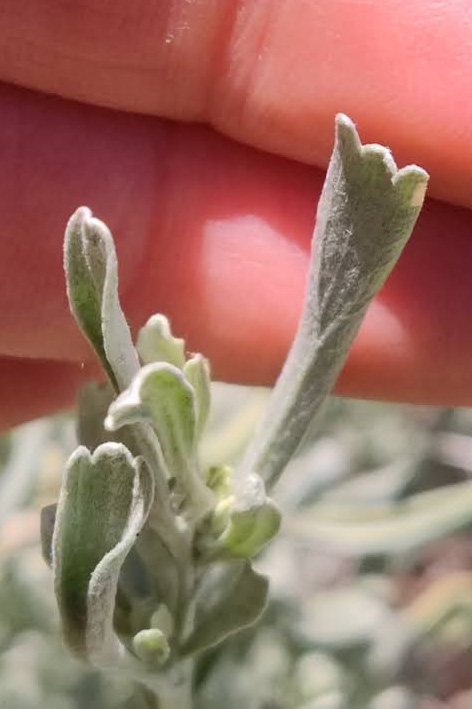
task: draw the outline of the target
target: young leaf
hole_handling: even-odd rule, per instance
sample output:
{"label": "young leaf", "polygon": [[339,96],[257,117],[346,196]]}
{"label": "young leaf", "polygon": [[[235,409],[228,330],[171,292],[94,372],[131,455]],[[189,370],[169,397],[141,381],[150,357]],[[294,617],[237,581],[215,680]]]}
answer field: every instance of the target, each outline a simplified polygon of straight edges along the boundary
{"label": "young leaf", "polygon": [[138,335],[136,348],[143,364],[148,364],[161,361],[170,363],[181,369],[185,366],[185,343],[183,339],[173,337],[168,319],[164,315],[156,314],[151,317],[141,329]]}
{"label": "young leaf", "polygon": [[130,331],[120,306],[118,294],[118,271],[116,254],[112,235],[105,224],[92,216],[91,210],[82,206],[72,215],[66,228],[64,250],[64,263],[70,307],[79,325],[95,349],[108,376],[115,389],[121,390],[127,387],[139,369],[139,362],[137,354],[132,343]]}
{"label": "young leaf", "polygon": [[111,404],[104,426],[110,430],[115,430],[125,425],[142,421],[149,421],[157,434],[168,469],[171,475],[175,477],[179,491],[188,498],[190,504],[201,514],[207,512],[213,502],[213,493],[205,486],[198,473],[196,454],[197,413],[196,409],[195,392],[180,369],[168,363],[161,362],[144,366],[133,381],[131,386],[125,391]]}
{"label": "young leaf", "polygon": [[412,165],[398,170],[389,151],[378,145],[362,145],[350,119],[340,113],[336,120],[336,142],[318,208],[305,304],[295,339],[274,391],[267,414],[242,463],[241,475],[256,470],[271,488],[298,447],[323,402],[332,389],[369,304],[389,275],[410,235],[423,202],[428,176],[422,169]]}
{"label": "young leaf", "polygon": [[113,616],[118,578],[121,567],[147,517],[153,497],[153,480],[141,459],[134,459],[123,445],[116,443],[105,443],[91,455],[85,447],[79,447],[68,461],[58,505],[53,537],[52,550],[55,589],[61,616],[65,641],[72,651],[96,665],[107,666],[121,656],[122,647],[113,630]]}
{"label": "young leaf", "polygon": [[144,366],[133,380],[131,387],[122,393],[110,406],[104,427],[114,431],[124,425],[145,421],[152,423],[160,442],[167,465],[171,471],[186,468],[195,455],[196,433],[196,416],[195,393],[180,370],[171,364],[161,362]]}
{"label": "young leaf", "polygon": [[280,528],[281,518],[280,512],[274,501],[266,496],[264,483],[258,475],[251,475],[245,481],[237,497],[224,499],[215,509],[213,515],[213,528],[222,531],[216,539],[210,534],[203,534],[196,542],[199,551],[204,557],[224,559],[239,558],[251,558],[257,555],[261,550],[276,534]]}
{"label": "young leaf", "polygon": [[197,420],[196,424],[198,437],[202,434],[209,415],[210,407],[210,369],[208,361],[201,354],[196,354],[185,363],[183,369],[184,375],[195,391],[197,414]]}
{"label": "young leaf", "polygon": [[88,264],[85,253],[84,220],[91,217],[90,209],[81,206],[70,218],[66,228],[64,246],[64,268],[66,276],[67,293],[71,310],[75,317],[78,324],[94,348],[111,382],[116,387],[115,376],[106,357],[101,324],[101,295],[98,291]]}
{"label": "young leaf", "polygon": [[249,562],[234,562],[223,578],[214,584],[212,589],[203,589],[200,598],[201,603],[197,605],[197,612],[194,630],[184,643],[181,649],[183,655],[188,655],[215,645],[224,640],[227,636],[253,624],[263,612],[267,604],[268,578],[254,571]]}

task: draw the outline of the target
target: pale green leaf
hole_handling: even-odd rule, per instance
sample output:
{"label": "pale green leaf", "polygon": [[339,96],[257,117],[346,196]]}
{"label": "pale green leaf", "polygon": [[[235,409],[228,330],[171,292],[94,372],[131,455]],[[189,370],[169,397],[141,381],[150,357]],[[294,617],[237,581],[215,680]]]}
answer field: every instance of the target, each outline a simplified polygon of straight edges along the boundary
{"label": "pale green leaf", "polygon": [[179,338],[175,338],[172,334],[169,322],[165,315],[157,314],[151,317],[141,329],[138,335],[136,348],[143,364],[150,364],[156,362],[167,362],[181,369],[182,369],[185,363],[185,343],[183,339]]}
{"label": "pale green leaf", "polygon": [[210,400],[210,371],[209,362],[201,354],[195,354],[186,362],[183,368],[184,375],[195,391],[197,416],[196,426],[198,437],[202,434],[209,415],[211,401]]}
{"label": "pale green leaf", "polygon": [[203,557],[232,558],[251,558],[257,555],[261,550],[276,534],[280,528],[281,518],[280,512],[274,501],[266,496],[264,483],[258,475],[251,475],[245,481],[231,505],[231,499],[225,499],[214,509],[212,527],[219,531],[222,527],[223,531],[215,538],[210,534],[203,534],[201,538],[197,540],[197,546]]}
{"label": "pale green leaf", "polygon": [[196,433],[196,408],[194,391],[180,370],[172,364],[162,362],[144,366],[134,379],[131,386],[125,391],[111,404],[105,424],[109,430],[116,430],[122,426],[142,421],[150,422],[157,434],[168,466],[171,471],[186,468],[195,455]]}
{"label": "pale green leaf", "polygon": [[201,514],[205,513],[212,504],[213,495],[204,484],[198,472],[196,453],[196,437],[197,415],[194,389],[187,380],[180,369],[168,363],[161,362],[144,366],[133,381],[130,387],[111,404],[105,425],[110,430],[115,430],[124,425],[144,421],[151,423],[157,435],[167,467],[171,475],[175,477],[178,489]]}

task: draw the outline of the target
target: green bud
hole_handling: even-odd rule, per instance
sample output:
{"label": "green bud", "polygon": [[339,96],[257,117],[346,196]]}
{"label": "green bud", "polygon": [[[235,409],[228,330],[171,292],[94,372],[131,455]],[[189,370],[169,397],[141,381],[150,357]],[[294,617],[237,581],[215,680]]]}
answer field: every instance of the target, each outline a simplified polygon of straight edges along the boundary
{"label": "green bud", "polygon": [[149,629],[140,631],[133,639],[133,648],[139,658],[144,661],[161,665],[165,663],[169,657],[170,653],[170,648],[166,637],[164,633],[156,628]]}
{"label": "green bud", "polygon": [[228,556],[235,558],[252,558],[272,539],[279,530],[281,518],[280,511],[273,500],[267,498],[261,506],[254,509],[241,511],[236,510],[231,513],[229,524],[218,540],[218,544],[222,546]]}
{"label": "green bud", "polygon": [[274,501],[266,495],[262,479],[256,475],[251,475],[245,482],[244,488],[240,491],[239,495],[229,496],[216,505],[210,523],[210,530],[203,534],[197,543],[197,547],[204,557],[208,557],[225,559],[232,558],[252,558],[273,538],[279,529],[281,518],[280,512]]}
{"label": "green bud", "polygon": [[217,466],[211,466],[208,471],[207,475],[206,484],[215,494],[222,498],[225,498],[231,494],[231,483],[234,471],[232,467],[227,465],[219,465]]}

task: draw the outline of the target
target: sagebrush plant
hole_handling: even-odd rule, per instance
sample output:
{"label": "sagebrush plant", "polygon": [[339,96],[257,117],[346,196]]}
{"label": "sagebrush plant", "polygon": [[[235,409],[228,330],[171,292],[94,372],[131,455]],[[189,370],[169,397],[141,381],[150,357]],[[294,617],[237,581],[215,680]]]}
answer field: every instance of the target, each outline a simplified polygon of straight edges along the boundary
{"label": "sagebrush plant", "polygon": [[102,669],[126,675],[143,686],[160,709],[192,707],[192,671],[196,655],[256,621],[265,608],[270,581],[253,567],[253,559],[280,529],[281,512],[269,493],[313,424],[316,415],[333,386],[367,308],[393,268],[410,235],[422,205],[428,177],[421,168],[411,166],[398,170],[387,148],[361,144],[351,120],[340,114],[336,120],[336,141],[318,209],[305,302],[297,334],[264,416],[237,468],[226,465],[205,468],[198,453],[210,406],[210,365],[202,354],[187,354],[184,341],[174,336],[165,315],[152,315],[134,342],[119,303],[117,263],[113,239],[107,227],[84,206],[75,211],[66,228],[64,258],[69,303],[75,318],[97,354],[108,377],[108,386],[89,386],[79,398],[79,446],[68,461],[58,503],[42,510],[43,553],[52,567],[65,643],[76,655]]}

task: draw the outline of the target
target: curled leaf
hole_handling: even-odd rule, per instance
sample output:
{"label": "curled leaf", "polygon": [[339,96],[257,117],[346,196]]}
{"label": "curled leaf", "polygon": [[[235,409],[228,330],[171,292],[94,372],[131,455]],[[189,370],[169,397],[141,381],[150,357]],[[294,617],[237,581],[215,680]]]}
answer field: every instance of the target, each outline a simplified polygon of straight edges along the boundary
{"label": "curled leaf", "polygon": [[280,528],[281,518],[280,512],[274,501],[266,496],[264,483],[258,475],[253,475],[245,480],[244,485],[237,496],[224,499],[215,508],[212,519],[212,529],[218,533],[216,539],[211,533],[203,534],[201,538],[197,540],[197,548],[204,557],[217,558],[251,558],[257,555],[261,550],[276,534]]}
{"label": "curled leaf", "polygon": [[74,653],[96,665],[105,666],[116,661],[122,654],[123,649],[113,630],[113,617],[118,579],[121,567],[147,517],[153,498],[153,481],[142,459],[134,459],[122,444],[106,443],[96,449],[92,456],[85,447],[79,447],[69,460],[65,473],[56,515],[52,546],[52,553],[55,590],[60,611],[65,642]]}
{"label": "curled leaf", "polygon": [[127,387],[139,369],[139,361],[131,339],[130,331],[120,306],[118,294],[118,270],[116,254],[112,235],[104,223],[92,216],[92,212],[86,207],[81,207],[71,216],[66,229],[64,247],[64,266],[70,307],[80,327],[93,346],[114,388],[119,390]]}
{"label": "curled leaf", "polygon": [[186,363],[183,369],[184,375],[195,391],[197,422],[196,420],[197,435],[201,435],[207,421],[210,409],[210,370],[208,361],[201,354],[194,354]]}
{"label": "curled leaf", "polygon": [[115,430],[125,425],[141,421],[146,421],[151,423],[157,435],[170,474],[175,477],[178,490],[200,514],[204,514],[213,503],[213,494],[204,484],[199,475],[196,456],[197,418],[195,391],[181,371],[173,365],[162,362],[144,366],[133,381],[130,387],[111,404],[104,426],[110,430]]}
{"label": "curled leaf", "polygon": [[167,362],[181,369],[185,366],[185,343],[183,339],[179,338],[175,338],[172,334],[169,322],[165,315],[157,314],[151,317],[141,329],[138,335],[136,348],[143,364],[148,364],[156,362]]}

